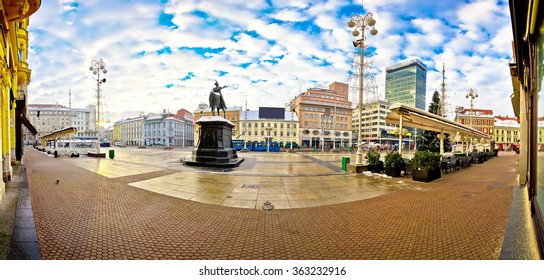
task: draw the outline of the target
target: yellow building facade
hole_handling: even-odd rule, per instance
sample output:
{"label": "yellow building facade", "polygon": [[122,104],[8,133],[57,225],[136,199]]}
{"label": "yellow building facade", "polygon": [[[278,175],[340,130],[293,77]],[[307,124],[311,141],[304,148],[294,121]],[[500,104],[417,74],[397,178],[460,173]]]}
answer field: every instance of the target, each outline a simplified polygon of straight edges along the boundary
{"label": "yellow building facade", "polygon": [[0,106],[0,146],[2,150],[2,175],[3,179],[0,183],[0,201],[3,199],[5,191],[5,182],[11,180],[12,172],[11,164],[16,164],[20,162],[22,154],[22,124],[28,125],[32,131],[33,128],[26,118],[27,90],[27,86],[30,81],[30,76],[31,72],[27,64],[28,46],[28,33],[27,28],[29,21],[29,17],[38,10],[41,4],[41,0],[2,0],[0,3],[0,27],[2,31],[2,36],[0,52],[1,95]]}
{"label": "yellow building facade", "polygon": [[241,129],[239,137],[233,137],[233,139],[243,140],[253,142],[265,142],[269,140],[272,142],[277,142],[284,147],[288,143],[299,143],[300,139],[299,126],[298,118],[295,112],[289,112],[282,108],[272,108],[277,110],[280,114],[275,118],[268,116],[263,116],[259,110],[246,111],[242,112],[241,119]]}
{"label": "yellow building facade", "polygon": [[520,126],[516,117],[502,116],[495,116],[495,121],[493,138],[496,144],[496,148],[500,150],[512,150],[515,146],[519,145],[520,137]]}
{"label": "yellow building facade", "polygon": [[117,121],[119,122],[115,122],[113,126],[112,141],[112,145],[114,145],[116,143],[120,143],[122,138],[121,137],[121,121]]}

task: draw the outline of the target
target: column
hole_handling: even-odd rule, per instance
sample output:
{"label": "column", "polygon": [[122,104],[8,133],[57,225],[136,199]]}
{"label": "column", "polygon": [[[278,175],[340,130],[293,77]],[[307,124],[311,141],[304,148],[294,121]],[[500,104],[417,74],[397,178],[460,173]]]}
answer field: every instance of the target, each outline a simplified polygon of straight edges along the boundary
{"label": "column", "polygon": [[463,136],[464,141],[463,142],[463,151],[467,157],[469,154],[469,145],[468,138],[467,136]]}
{"label": "column", "polygon": [[399,131],[399,148],[399,153],[402,157],[402,145],[403,129],[403,116],[404,115],[400,114],[400,118]]}
{"label": "column", "polygon": [[440,155],[443,155],[444,153],[444,142],[445,134],[442,132],[437,135],[438,139],[439,137],[440,143],[439,145],[440,149]]}
{"label": "column", "polygon": [[527,183],[528,169],[528,132],[529,134],[528,119],[529,117],[527,111],[527,94],[524,87],[520,85],[520,113],[519,117],[520,121],[520,144],[519,148],[520,150],[519,157],[520,155],[519,166],[519,176],[518,180],[521,187]]}

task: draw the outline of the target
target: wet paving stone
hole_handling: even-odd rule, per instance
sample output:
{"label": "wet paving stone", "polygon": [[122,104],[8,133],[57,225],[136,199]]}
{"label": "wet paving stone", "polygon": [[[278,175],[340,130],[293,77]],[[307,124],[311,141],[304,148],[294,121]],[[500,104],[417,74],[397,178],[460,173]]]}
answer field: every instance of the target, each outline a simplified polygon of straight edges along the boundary
{"label": "wet paving stone", "polygon": [[[257,199],[264,185],[258,177],[245,177],[247,170],[232,171],[227,175],[201,173],[195,174],[181,167],[172,174],[151,178],[139,182],[167,184],[169,180],[187,180],[190,184],[175,187],[193,188],[201,175],[205,178],[202,192],[221,193],[223,201],[210,204],[170,196],[129,185],[113,173],[104,176],[66,160],[49,158],[30,150],[26,155],[31,197],[38,240],[44,259],[488,259],[498,259],[502,244],[517,174],[511,167],[517,158],[513,155],[506,154],[490,160],[486,163],[444,175],[441,179],[428,183],[419,183],[406,179],[375,179],[375,184],[363,175],[297,176],[268,182],[282,185],[281,190],[292,208],[267,211],[262,210],[264,201]],[[235,190],[253,192],[257,195],[253,209],[221,206],[228,195],[234,198]],[[326,200],[334,197],[323,197],[322,193],[333,192],[340,189],[356,200],[336,202]],[[49,173],[32,173],[33,168],[43,168],[44,163],[51,168]],[[401,189],[389,190],[388,184],[395,185],[398,180],[406,181]],[[242,184],[261,185],[260,189],[241,189]],[[50,176],[58,177],[63,184],[56,187]],[[504,187],[490,187],[491,182],[504,182]],[[229,182],[225,192],[221,182]],[[309,174],[301,168],[296,174]],[[199,195],[201,201],[212,196]],[[494,175],[482,178],[481,173]],[[467,199],[464,194],[476,194]],[[316,206],[317,200],[325,202]],[[276,201],[270,200],[275,207]]]}

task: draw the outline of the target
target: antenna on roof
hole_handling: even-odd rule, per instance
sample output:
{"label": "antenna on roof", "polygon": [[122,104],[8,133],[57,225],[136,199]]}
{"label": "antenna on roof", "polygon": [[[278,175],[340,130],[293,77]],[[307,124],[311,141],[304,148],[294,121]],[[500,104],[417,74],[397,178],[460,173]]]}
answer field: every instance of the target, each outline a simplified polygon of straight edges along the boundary
{"label": "antenna on roof", "polygon": [[445,117],[445,63],[443,63],[442,76],[442,82],[441,87],[442,85],[441,107],[440,109],[441,117]]}

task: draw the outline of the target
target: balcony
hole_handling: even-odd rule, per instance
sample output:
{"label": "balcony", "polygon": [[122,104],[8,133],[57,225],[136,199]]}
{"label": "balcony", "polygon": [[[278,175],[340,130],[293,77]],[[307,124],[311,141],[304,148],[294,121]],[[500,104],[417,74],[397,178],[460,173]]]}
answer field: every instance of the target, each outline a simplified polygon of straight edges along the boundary
{"label": "balcony", "polygon": [[28,31],[24,28],[17,28],[17,35],[18,39],[23,39],[27,41],[28,43]]}
{"label": "balcony", "polygon": [[21,49],[25,49],[25,51],[28,47],[28,41],[29,39],[27,30],[23,28],[17,28],[17,40],[18,48]]}
{"label": "balcony", "polygon": [[2,0],[6,18],[9,21],[15,21],[24,19],[29,17],[36,12],[39,8],[41,4],[41,0]]}
{"label": "balcony", "polygon": [[28,66],[28,63],[26,62],[21,61],[19,62],[18,63],[18,69],[17,74],[18,82],[18,86],[21,86],[26,83],[30,82],[31,71]]}

